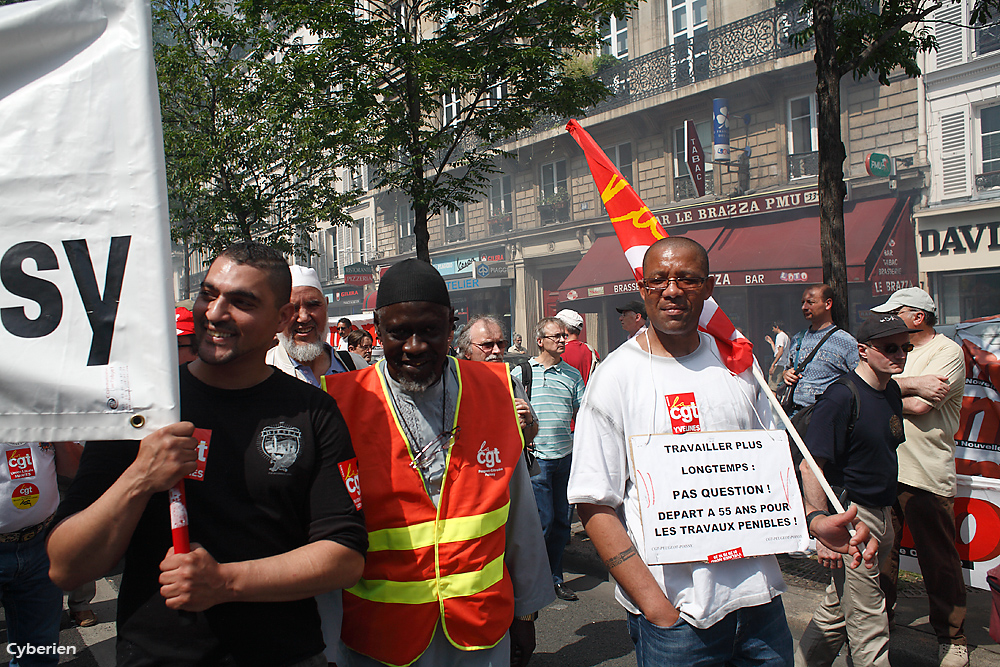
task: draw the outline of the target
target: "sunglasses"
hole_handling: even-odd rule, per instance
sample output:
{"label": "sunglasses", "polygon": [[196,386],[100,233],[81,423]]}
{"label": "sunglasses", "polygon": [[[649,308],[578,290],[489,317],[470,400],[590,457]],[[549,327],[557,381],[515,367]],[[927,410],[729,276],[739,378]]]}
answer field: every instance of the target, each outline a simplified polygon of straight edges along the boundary
{"label": "sunglasses", "polygon": [[885,355],[892,355],[901,351],[905,353],[910,353],[914,348],[914,344],[907,342],[900,345],[893,343],[889,343],[881,346],[870,343],[866,343],[867,346],[878,350]]}
{"label": "sunglasses", "polygon": [[502,340],[497,341],[485,341],[481,343],[477,343],[473,342],[472,344],[481,349],[485,354],[491,351],[495,348],[499,348],[502,352],[505,348],[506,341]]}
{"label": "sunglasses", "polygon": [[648,291],[660,294],[669,287],[672,282],[682,291],[694,291],[700,288],[706,281],[708,277],[682,277],[678,278],[656,278],[649,280],[643,280],[642,284]]}

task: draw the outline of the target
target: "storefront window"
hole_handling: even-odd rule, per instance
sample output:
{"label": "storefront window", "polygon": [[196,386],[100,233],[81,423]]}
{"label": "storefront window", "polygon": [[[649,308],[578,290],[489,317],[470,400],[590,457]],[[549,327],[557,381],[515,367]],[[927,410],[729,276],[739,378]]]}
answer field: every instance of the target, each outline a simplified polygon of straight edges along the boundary
{"label": "storefront window", "polygon": [[943,274],[939,280],[939,291],[937,301],[941,309],[939,320],[944,324],[952,324],[971,319],[1000,314],[1000,272],[995,271],[981,273]]}

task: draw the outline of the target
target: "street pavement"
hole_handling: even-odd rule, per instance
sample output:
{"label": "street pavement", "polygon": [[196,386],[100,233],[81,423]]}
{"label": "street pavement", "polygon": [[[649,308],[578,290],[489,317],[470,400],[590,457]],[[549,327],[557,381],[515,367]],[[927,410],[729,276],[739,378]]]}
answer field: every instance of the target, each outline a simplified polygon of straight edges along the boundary
{"label": "street pavement", "polygon": [[[628,636],[624,611],[614,599],[614,587],[580,523],[573,524],[573,536],[564,558],[567,584],[580,595],[577,603],[557,600],[541,611],[536,627],[537,645],[530,667],[635,667],[634,649]],[[919,577],[911,577],[902,583],[896,613],[896,629],[891,633],[890,660],[893,667],[937,667],[937,644],[928,622],[928,604]],[[99,619],[98,625],[88,628],[72,627],[65,613],[60,639],[62,645],[75,647],[76,655],[64,655],[58,664],[76,667],[115,667],[115,640],[114,617],[120,575],[99,580],[93,608]],[[791,631],[797,642],[823,595],[826,574],[815,560],[795,560],[782,556],[780,560],[788,590],[782,597]],[[971,667],[1000,667],[1000,648],[988,635],[990,597],[986,591],[969,589],[966,629],[970,644]],[[0,619],[0,665],[9,664],[5,623]],[[846,667],[848,663],[843,655],[834,663],[835,667]]]}

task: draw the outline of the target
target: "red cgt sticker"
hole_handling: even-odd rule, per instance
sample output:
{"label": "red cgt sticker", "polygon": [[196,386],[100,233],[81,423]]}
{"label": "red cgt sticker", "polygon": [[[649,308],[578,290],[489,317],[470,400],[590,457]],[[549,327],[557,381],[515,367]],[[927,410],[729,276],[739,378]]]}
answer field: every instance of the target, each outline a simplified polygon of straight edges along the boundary
{"label": "red cgt sticker", "polygon": [[738,559],[742,559],[744,557],[742,547],[729,550],[708,556],[708,562],[712,563]]}
{"label": "red cgt sticker", "polygon": [[198,454],[197,469],[185,477],[188,479],[201,481],[204,480],[208,454],[211,437],[211,429],[196,428],[193,433],[193,437],[198,440],[197,452]]}
{"label": "red cgt sticker", "polygon": [[362,504],[357,457],[341,462],[338,465],[346,487],[358,511],[362,509]]}
{"label": "red cgt sticker", "polygon": [[31,450],[30,448],[20,448],[6,451],[6,458],[11,480],[32,477],[36,475]]}
{"label": "red cgt sticker", "polygon": [[686,393],[674,394],[665,396],[672,427],[673,434],[677,435],[689,432],[701,432],[700,417],[693,391]]}

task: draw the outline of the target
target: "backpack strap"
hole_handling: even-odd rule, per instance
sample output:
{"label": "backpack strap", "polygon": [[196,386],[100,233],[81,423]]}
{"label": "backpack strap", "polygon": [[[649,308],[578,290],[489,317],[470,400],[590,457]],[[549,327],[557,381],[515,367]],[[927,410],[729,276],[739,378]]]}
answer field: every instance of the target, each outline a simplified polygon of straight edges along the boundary
{"label": "backpack strap", "polygon": [[[847,386],[851,393],[851,416],[848,423],[846,437],[850,438],[853,432],[855,425],[859,419],[860,415],[861,404],[860,395],[854,382],[850,377],[851,373],[849,372],[837,378],[834,382]],[[893,380],[892,384],[896,384]]]}
{"label": "backpack strap", "polygon": [[348,371],[352,371],[356,370],[356,365],[349,351],[333,350],[334,353]]}
{"label": "backpack strap", "polygon": [[531,397],[532,373],[530,363],[529,361],[523,361],[518,366],[521,372],[521,381],[529,401]]}

